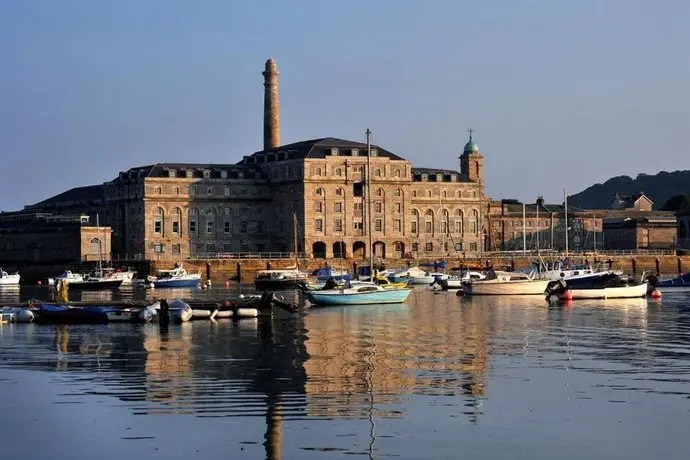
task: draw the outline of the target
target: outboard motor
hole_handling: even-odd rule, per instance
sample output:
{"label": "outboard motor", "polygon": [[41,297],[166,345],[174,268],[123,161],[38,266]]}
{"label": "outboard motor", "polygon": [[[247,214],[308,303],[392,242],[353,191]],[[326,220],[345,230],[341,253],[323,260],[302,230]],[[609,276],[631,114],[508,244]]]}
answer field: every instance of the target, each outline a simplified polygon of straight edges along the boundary
{"label": "outboard motor", "polygon": [[565,280],[561,278],[557,280],[551,281],[547,286],[545,293],[547,300],[553,294],[562,292],[566,290],[567,284]]}

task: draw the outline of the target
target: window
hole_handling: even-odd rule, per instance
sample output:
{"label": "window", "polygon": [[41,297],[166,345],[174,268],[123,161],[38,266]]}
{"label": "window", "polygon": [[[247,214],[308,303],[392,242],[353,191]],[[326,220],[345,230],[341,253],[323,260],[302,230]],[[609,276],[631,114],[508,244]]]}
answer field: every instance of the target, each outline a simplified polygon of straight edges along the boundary
{"label": "window", "polygon": [[447,242],[443,242],[441,245],[442,251],[447,253],[448,251],[448,244]]}
{"label": "window", "polygon": [[161,188],[160,186],[155,188],[155,193],[160,195],[161,193],[162,195],[162,186]]}
{"label": "window", "polygon": [[441,233],[443,234],[447,234],[448,232],[448,225],[447,221],[442,221],[441,224]]}
{"label": "window", "polygon": [[213,195],[214,189],[213,191],[213,187],[207,187],[207,195]]}
{"label": "window", "polygon": [[197,231],[197,224],[196,220],[190,220],[189,223],[189,233],[195,235]]}
{"label": "window", "polygon": [[448,191],[444,190],[442,192],[442,197],[445,198],[447,197],[447,192]]}
{"label": "window", "polygon": [[180,228],[179,221],[173,221],[172,224],[172,233],[177,234],[181,233],[180,232]]}
{"label": "window", "polygon": [[396,232],[401,232],[402,230],[402,222],[400,219],[396,219],[394,222],[394,227]]}
{"label": "window", "polygon": [[321,219],[316,219],[315,222],[315,231],[318,232],[322,232],[323,230],[323,220]]}
{"label": "window", "polygon": [[402,211],[402,204],[400,203],[395,203],[394,209],[396,213],[401,213]]}
{"label": "window", "polygon": [[394,177],[398,178],[401,177],[401,173],[399,169],[395,169],[394,172]]}
{"label": "window", "polygon": [[194,186],[190,186],[189,189],[189,195],[194,195],[196,194],[196,190]]}
{"label": "window", "polygon": [[172,253],[173,254],[180,254],[181,250],[180,248],[180,244],[178,243],[174,244],[172,244],[172,249],[171,247]]}
{"label": "window", "polygon": [[377,213],[381,213],[382,211],[382,203],[380,202],[376,202],[375,205],[375,212]]}
{"label": "window", "polygon": [[343,227],[343,223],[342,219],[336,219],[334,222],[334,231],[338,232],[342,232]]}
{"label": "window", "polygon": [[248,251],[248,241],[246,240],[241,240],[240,246],[240,250],[243,251]]}
{"label": "window", "polygon": [[382,197],[383,195],[384,197],[384,192],[382,188],[378,188],[376,191],[376,196]]}
{"label": "window", "polygon": [[324,194],[324,190],[322,188],[318,188],[315,190],[315,194],[319,196],[323,196]]}
{"label": "window", "polygon": [[393,196],[398,197],[400,197],[402,195],[402,191],[399,189],[395,189],[393,192]]}
{"label": "window", "polygon": [[381,169],[376,169],[375,172],[375,176],[377,177],[381,177],[382,174]]}
{"label": "window", "polygon": [[257,233],[262,234],[263,234],[264,230],[263,225],[263,221],[258,221],[257,224]]}
{"label": "window", "polygon": [[477,251],[477,243],[470,243],[470,251]]}
{"label": "window", "polygon": [[361,221],[354,221],[353,224],[353,228],[356,230],[362,231],[363,229],[363,222]]}
{"label": "window", "polygon": [[425,222],[425,233],[429,233],[428,234],[432,233],[432,222]]}
{"label": "window", "polygon": [[206,246],[206,252],[211,253],[215,252],[215,244],[213,243],[207,243]]}
{"label": "window", "polygon": [[214,221],[210,220],[212,221],[208,221],[207,224],[206,230],[207,234],[211,234],[214,233]]}
{"label": "window", "polygon": [[155,220],[154,223],[154,233],[158,234],[162,234],[162,221],[160,220]]}
{"label": "window", "polygon": [[432,197],[432,191],[430,190],[426,190],[426,196],[428,197]]}
{"label": "window", "polygon": [[376,219],[375,222],[375,231],[380,232],[381,232],[383,227],[382,223],[382,219]]}
{"label": "window", "polygon": [[417,242],[413,242],[415,243],[412,243],[412,251],[414,252],[418,252],[419,250],[419,244]]}
{"label": "window", "polygon": [[336,168],[335,171],[335,176],[342,176],[342,169],[340,168]]}
{"label": "window", "polygon": [[323,204],[321,201],[317,201],[316,203],[315,201],[315,212],[319,213],[323,212]]}
{"label": "window", "polygon": [[230,196],[230,188],[226,186],[225,188],[224,186],[224,195],[226,196]]}
{"label": "window", "polygon": [[339,213],[343,212],[342,211],[342,203],[338,202],[334,203],[334,212]]}
{"label": "window", "polygon": [[429,252],[433,252],[433,243],[429,242],[425,244],[425,251]]}
{"label": "window", "polygon": [[245,217],[248,216],[249,212],[249,209],[247,208],[241,208],[241,212],[240,210],[241,216]]}
{"label": "window", "polygon": [[362,211],[363,209],[363,203],[361,202],[355,202],[354,205],[354,210],[357,211]]}
{"label": "window", "polygon": [[226,252],[230,252],[231,250],[231,243],[224,243],[223,246],[223,251]]}
{"label": "window", "polygon": [[241,221],[240,224],[240,233],[246,234],[248,231],[248,222],[246,221]]}
{"label": "window", "polygon": [[224,215],[230,215],[231,213],[231,209],[227,207],[225,208],[224,209]]}
{"label": "window", "polygon": [[224,170],[220,172],[220,177],[224,179],[228,178],[227,177],[227,172],[228,171]]}
{"label": "window", "polygon": [[154,252],[157,253],[163,253],[164,251],[164,245],[161,243],[155,243],[153,246]]}
{"label": "window", "polygon": [[178,195],[180,194],[180,190],[179,187],[174,187],[174,192],[177,196]]}
{"label": "window", "polygon": [[231,232],[231,225],[230,221],[225,221],[224,224],[224,233],[226,233],[226,234]]}
{"label": "window", "polygon": [[417,192],[418,191],[414,190],[412,192],[412,197],[417,197]]}
{"label": "window", "polygon": [[344,190],[342,188],[338,188],[336,191],[336,195],[341,196],[345,195],[344,194]]}
{"label": "window", "polygon": [[415,234],[418,232],[417,223],[416,221],[412,221],[411,224],[411,231],[414,235]]}
{"label": "window", "polygon": [[206,178],[210,178],[210,170],[203,170],[203,177]]}

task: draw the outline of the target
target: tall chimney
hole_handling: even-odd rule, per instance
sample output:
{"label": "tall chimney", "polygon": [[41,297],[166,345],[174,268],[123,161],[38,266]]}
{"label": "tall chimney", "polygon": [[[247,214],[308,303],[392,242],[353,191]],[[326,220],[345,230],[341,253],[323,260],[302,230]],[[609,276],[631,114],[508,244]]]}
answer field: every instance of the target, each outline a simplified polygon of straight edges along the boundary
{"label": "tall chimney", "polygon": [[264,96],[264,150],[268,150],[280,146],[280,120],[279,107],[278,84],[278,78],[279,74],[276,63],[273,59],[268,59],[265,64],[265,71],[263,72],[265,89]]}

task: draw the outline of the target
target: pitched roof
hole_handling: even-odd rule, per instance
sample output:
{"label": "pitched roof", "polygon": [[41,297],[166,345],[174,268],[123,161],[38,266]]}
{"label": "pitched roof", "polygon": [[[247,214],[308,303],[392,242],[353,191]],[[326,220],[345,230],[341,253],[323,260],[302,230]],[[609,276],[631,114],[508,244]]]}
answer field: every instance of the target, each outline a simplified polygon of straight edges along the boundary
{"label": "pitched roof", "polygon": [[252,178],[258,173],[262,179],[268,177],[261,169],[254,165],[234,164],[215,164],[193,163],[157,163],[155,164],[131,168],[122,174],[132,174],[137,177],[157,178],[170,177],[170,170],[175,171],[175,177],[186,177],[186,172],[191,170],[194,178],[203,178],[203,171],[208,170],[212,178],[221,178],[221,171],[227,172],[227,178],[238,178],[240,172]]}
{"label": "pitched roof", "polygon": [[103,184],[99,185],[93,185],[73,188],[69,190],[39,202],[32,205],[28,205],[23,209],[44,208],[58,206],[64,206],[82,204],[103,202],[105,198],[105,190]]}
{"label": "pitched roof", "polygon": [[437,174],[443,174],[443,181],[447,182],[451,181],[451,175],[456,175],[456,182],[473,182],[466,176],[455,170],[434,168],[420,168],[414,167],[410,169],[414,180],[421,180],[422,174],[428,174],[427,180],[432,182],[437,180]]}
{"label": "pitched roof", "polygon": [[[338,149],[337,156],[352,156],[352,150],[355,149],[358,151],[357,155],[366,157],[367,147],[365,143],[357,142],[331,137],[312,139],[289,144],[266,150],[256,152],[248,157],[255,158],[259,157],[263,160],[271,161],[275,161],[299,159],[315,159],[324,158],[331,155],[332,149]],[[376,145],[371,145],[371,149],[375,149],[378,157],[388,158],[392,160],[403,160],[405,159],[391,152]],[[246,160],[242,160],[239,164],[243,163]]]}

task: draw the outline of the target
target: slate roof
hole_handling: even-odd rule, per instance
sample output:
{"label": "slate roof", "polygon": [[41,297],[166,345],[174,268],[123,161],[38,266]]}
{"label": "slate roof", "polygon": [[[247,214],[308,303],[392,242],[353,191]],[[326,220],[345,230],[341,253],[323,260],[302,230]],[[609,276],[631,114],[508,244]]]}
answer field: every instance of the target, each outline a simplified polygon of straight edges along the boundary
{"label": "slate roof", "polygon": [[28,205],[23,209],[36,209],[53,207],[58,206],[67,206],[74,205],[103,203],[105,199],[105,190],[103,184],[79,187],[76,187],[64,192],[32,205]]}
{"label": "slate roof", "polygon": [[254,178],[257,172],[263,180],[268,176],[259,168],[253,165],[235,164],[213,164],[191,163],[157,163],[157,164],[142,166],[131,168],[122,174],[133,174],[137,179],[140,175],[149,178],[166,178],[171,177],[169,173],[170,169],[176,172],[174,177],[182,178],[186,177],[186,171],[191,170],[194,178],[204,178],[204,170],[210,171],[210,178],[221,178],[221,171],[227,172],[227,178],[239,178],[239,172],[243,173],[245,178]]}
{"label": "slate roof", "polygon": [[451,175],[456,174],[456,182],[473,182],[467,176],[463,175],[458,171],[454,170],[433,168],[418,168],[414,167],[410,169],[414,180],[418,181],[421,180],[422,174],[428,174],[427,181],[431,182],[435,182],[437,179],[437,174],[443,174],[443,182],[450,182]]}
{"label": "slate roof", "polygon": [[[367,147],[365,143],[357,142],[331,137],[325,138],[313,139],[298,142],[281,146],[271,149],[256,152],[248,157],[261,162],[266,161],[278,161],[300,159],[322,159],[332,154],[331,149],[338,148],[338,156],[352,156],[352,149],[358,149],[358,156],[366,157]],[[392,160],[403,160],[405,159],[387,150],[372,144],[370,149],[376,149],[378,157],[388,158]],[[245,163],[245,159],[237,164]]]}

